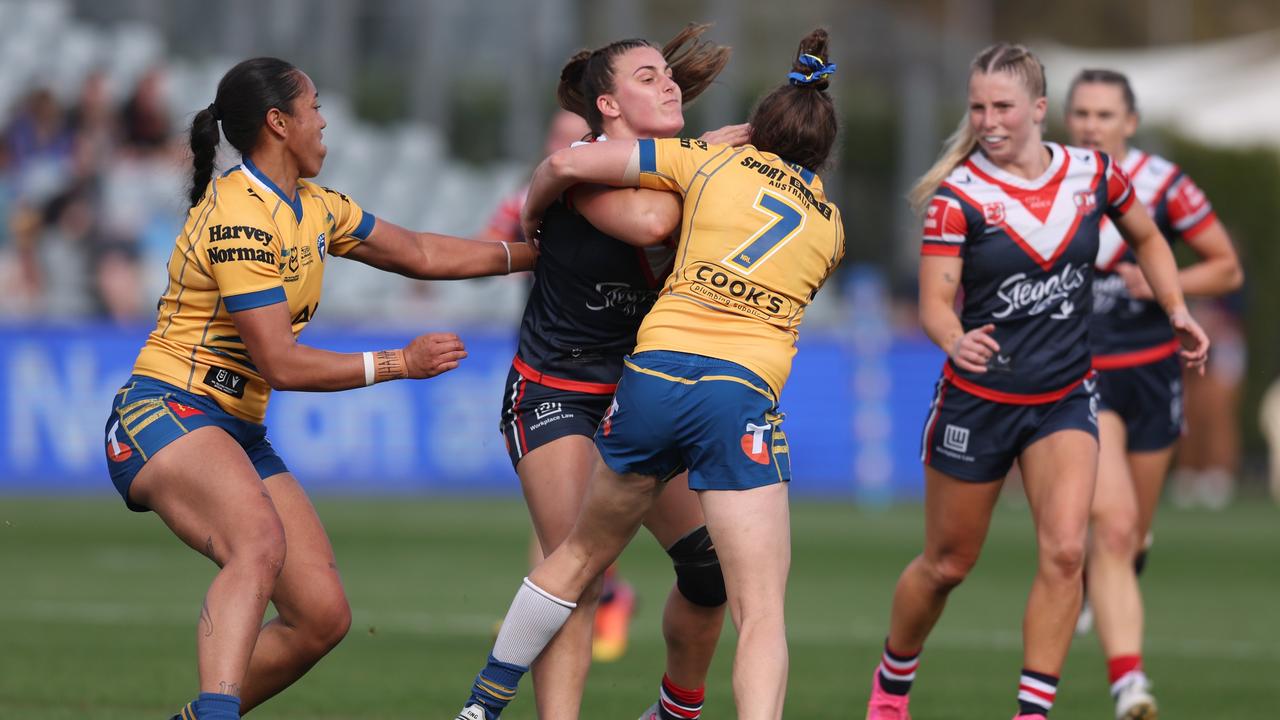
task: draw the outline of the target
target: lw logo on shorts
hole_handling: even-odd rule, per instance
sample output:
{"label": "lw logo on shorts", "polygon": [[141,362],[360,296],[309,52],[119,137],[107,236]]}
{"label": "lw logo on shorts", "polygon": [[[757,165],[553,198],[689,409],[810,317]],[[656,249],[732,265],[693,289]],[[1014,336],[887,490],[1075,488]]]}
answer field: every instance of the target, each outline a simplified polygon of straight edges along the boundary
{"label": "lw logo on shorts", "polygon": [[947,424],[944,430],[943,447],[958,453],[967,453],[970,431],[968,428]]}
{"label": "lw logo on shorts", "polygon": [[764,465],[770,464],[771,459],[769,450],[765,444],[764,433],[772,429],[770,424],[759,425],[749,422],[745,426],[745,433],[741,439],[741,447],[748,458],[757,463]]}
{"label": "lw logo on shorts", "polygon": [[562,410],[562,403],[558,402],[543,402],[538,405],[535,410],[535,420],[542,420],[550,416],[560,414]]}

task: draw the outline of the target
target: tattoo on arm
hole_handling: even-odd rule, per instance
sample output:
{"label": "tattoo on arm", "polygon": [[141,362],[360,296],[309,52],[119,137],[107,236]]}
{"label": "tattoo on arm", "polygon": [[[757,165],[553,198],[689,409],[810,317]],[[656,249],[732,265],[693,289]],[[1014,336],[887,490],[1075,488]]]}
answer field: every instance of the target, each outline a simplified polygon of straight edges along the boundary
{"label": "tattoo on arm", "polygon": [[943,272],[943,279],[949,284],[956,284],[956,278],[949,272]]}
{"label": "tattoo on arm", "polygon": [[384,350],[374,352],[375,382],[382,382],[387,380],[405,378],[407,374],[403,350]]}
{"label": "tattoo on arm", "polygon": [[204,637],[212,637],[214,629],[210,611],[206,599],[202,604],[200,619],[200,625],[203,630]]}

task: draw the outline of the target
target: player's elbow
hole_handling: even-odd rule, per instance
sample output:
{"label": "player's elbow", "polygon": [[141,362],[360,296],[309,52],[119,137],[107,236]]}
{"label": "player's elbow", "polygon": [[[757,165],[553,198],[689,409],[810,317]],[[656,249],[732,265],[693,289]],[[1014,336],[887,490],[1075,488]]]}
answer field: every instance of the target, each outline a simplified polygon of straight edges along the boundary
{"label": "player's elbow", "polygon": [[566,148],[557,151],[548,156],[545,162],[546,170],[550,177],[557,180],[572,179],[576,179],[574,175],[574,167],[573,154],[570,149]]}
{"label": "player's elbow", "polygon": [[661,212],[649,212],[644,214],[640,223],[639,244],[643,246],[657,246],[668,240],[679,225],[679,217],[672,218]]}
{"label": "player's elbow", "polygon": [[300,386],[299,374],[282,358],[272,356],[264,358],[257,363],[257,368],[260,375],[272,390],[281,391],[305,389]]}
{"label": "player's elbow", "polygon": [[298,386],[295,376],[291,373],[281,368],[260,368],[260,372],[263,378],[272,389],[278,391],[286,391],[303,389]]}
{"label": "player's elbow", "polygon": [[1244,273],[1240,264],[1237,259],[1236,261],[1231,262],[1227,271],[1226,286],[1226,292],[1233,292],[1240,289],[1243,285],[1244,281]]}

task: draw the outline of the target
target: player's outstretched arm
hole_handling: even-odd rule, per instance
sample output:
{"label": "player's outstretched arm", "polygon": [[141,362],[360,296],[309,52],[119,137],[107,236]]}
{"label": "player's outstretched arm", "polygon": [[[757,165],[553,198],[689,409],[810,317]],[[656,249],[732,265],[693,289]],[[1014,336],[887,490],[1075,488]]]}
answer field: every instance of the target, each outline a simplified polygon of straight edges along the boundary
{"label": "player's outstretched arm", "polygon": [[1209,347],[1209,340],[1187,309],[1180,284],[1177,264],[1169,245],[1141,203],[1134,202],[1126,212],[1115,221],[1118,230],[1133,250],[1144,277],[1151,287],[1154,298],[1164,310],[1183,345],[1182,356],[1188,367],[1203,369]]}
{"label": "player's outstretched arm", "polygon": [[609,141],[577,146],[560,150],[547,157],[535,170],[521,218],[522,227],[527,238],[535,237],[544,212],[551,204],[573,185],[584,183],[593,183],[619,187],[636,187],[639,183],[639,152],[637,142]]}
{"label": "player's outstretched arm", "polygon": [[985,373],[992,354],[1000,352],[1000,346],[991,335],[995,328],[989,324],[966,332],[955,310],[955,302],[960,285],[964,259],[958,257],[923,255],[921,259],[919,274],[919,311],[922,327],[931,340],[947,353],[955,367],[968,372]]}
{"label": "player's outstretched arm", "polygon": [[467,354],[461,340],[453,333],[432,333],[417,337],[404,348],[362,353],[340,353],[323,350],[298,343],[293,333],[286,303],[280,302],[231,314],[256,369],[274,390],[319,391],[338,391],[396,379],[433,377],[456,367]]}
{"label": "player's outstretched arm", "polygon": [[512,272],[531,270],[536,262],[536,249],[524,242],[489,242],[426,232],[415,232],[379,218],[368,238],[347,252],[346,256],[377,268],[418,279],[459,279],[508,274]]}
{"label": "player's outstretched arm", "polygon": [[568,193],[574,208],[596,228],[606,234],[631,245],[643,247],[661,245],[679,229],[682,213],[680,197],[672,192],[639,188],[616,188],[603,185],[590,184],[574,186]]}

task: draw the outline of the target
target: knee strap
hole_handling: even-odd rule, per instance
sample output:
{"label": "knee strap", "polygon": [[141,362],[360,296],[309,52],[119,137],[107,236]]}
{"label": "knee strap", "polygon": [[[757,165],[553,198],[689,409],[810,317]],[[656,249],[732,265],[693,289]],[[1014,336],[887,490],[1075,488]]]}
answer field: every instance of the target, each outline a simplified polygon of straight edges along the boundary
{"label": "knee strap", "polygon": [[677,587],[683,596],[696,605],[707,607],[717,607],[725,603],[727,599],[723,576],[716,552],[706,527],[701,526],[676,542],[666,551],[672,559],[677,578]]}

